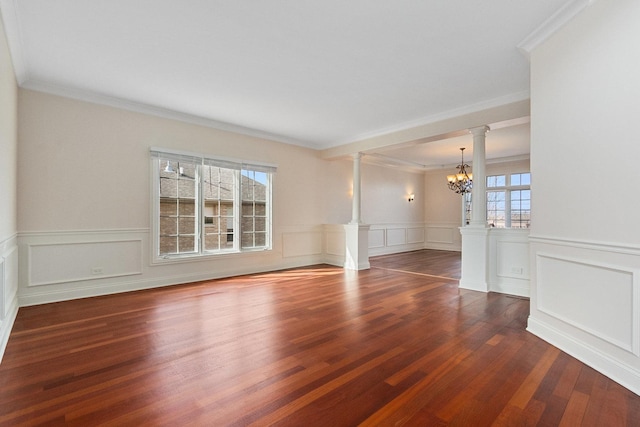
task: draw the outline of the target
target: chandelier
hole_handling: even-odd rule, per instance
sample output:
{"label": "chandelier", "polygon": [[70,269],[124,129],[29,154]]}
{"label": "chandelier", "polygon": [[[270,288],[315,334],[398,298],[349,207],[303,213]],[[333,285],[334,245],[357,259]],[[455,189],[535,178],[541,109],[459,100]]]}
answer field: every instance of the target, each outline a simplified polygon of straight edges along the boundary
{"label": "chandelier", "polygon": [[458,170],[456,174],[450,175],[447,176],[448,186],[449,188],[459,194],[463,195],[471,191],[472,187],[472,174],[467,172],[466,168],[470,166],[464,163],[464,153],[465,147],[460,148],[461,152],[462,159],[461,164],[457,165]]}

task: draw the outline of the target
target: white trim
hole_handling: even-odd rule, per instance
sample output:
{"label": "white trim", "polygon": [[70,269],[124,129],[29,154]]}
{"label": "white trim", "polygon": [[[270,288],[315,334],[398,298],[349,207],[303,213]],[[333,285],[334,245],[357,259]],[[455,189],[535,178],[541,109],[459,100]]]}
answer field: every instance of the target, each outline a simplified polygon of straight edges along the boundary
{"label": "white trim", "polygon": [[529,243],[537,243],[544,244],[593,250],[640,256],[640,245],[636,244],[626,244],[589,240],[561,238],[554,238],[546,236],[534,235],[529,235]]}
{"label": "white trim", "polygon": [[554,327],[550,324],[542,320],[529,316],[527,330],[533,334],[553,345],[570,355],[607,376],[635,393],[640,395],[640,371],[629,365],[620,362],[614,359],[605,353],[586,343],[578,340]]}
{"label": "white trim", "polygon": [[415,120],[405,122],[392,126],[365,133],[359,134],[347,139],[337,141],[333,144],[326,147],[326,149],[348,144],[407,130],[444,120],[479,112],[487,109],[504,106],[512,103],[524,101],[530,99],[530,91],[527,90],[491,99],[478,102],[477,103],[454,109]]}
{"label": "white trim", "polygon": [[[561,314],[540,305],[540,296],[544,294],[544,288],[537,286],[537,300],[536,310],[582,331],[587,333],[596,338],[607,342],[615,346],[636,356],[640,356],[640,342],[638,332],[638,323],[640,319],[640,286],[639,271],[634,269],[615,264],[582,259],[562,255],[562,256],[541,252],[536,252],[536,266],[540,268],[539,258],[543,258],[590,267],[594,267],[615,272],[628,274],[631,276],[632,300],[631,312],[632,310],[631,342],[627,344],[616,339],[598,332],[587,326],[577,322]],[[540,277],[540,271],[535,274]]]}
{"label": "white trim", "polygon": [[18,238],[61,236],[93,235],[92,234],[98,235],[105,234],[109,235],[118,234],[127,234],[148,233],[150,228],[131,228],[129,229],[84,229],[52,231],[22,231],[16,234]]}
{"label": "white trim", "polygon": [[247,166],[249,170],[252,166],[263,167],[273,169],[272,173],[276,172],[278,165],[271,163],[220,156],[210,154],[194,152],[184,150],[166,149],[166,148],[151,146],[150,151],[152,158],[156,158],[165,156],[172,157],[170,156],[189,158],[202,161],[213,160],[218,160],[235,164],[242,168]]}
{"label": "white trim", "polygon": [[141,278],[137,280],[121,281],[110,283],[104,283],[88,284],[71,288],[62,288],[52,289],[44,288],[39,292],[32,292],[28,294],[19,296],[19,306],[22,307],[76,299],[121,293],[191,283],[200,281],[224,279],[230,277],[269,272],[312,265],[320,263],[320,257],[312,256],[310,257],[300,257],[289,262],[282,262],[273,264],[266,268],[262,265],[255,267],[253,263],[245,263],[245,268],[229,270],[218,269],[205,272],[188,274],[164,275],[160,277]]}
{"label": "white trim", "polygon": [[579,14],[586,8],[597,0],[573,0],[566,4],[560,9],[545,21],[522,41],[516,46],[528,60],[530,55],[533,50]]}
{"label": "white trim", "polygon": [[108,106],[125,110],[202,126],[268,140],[315,149],[322,148],[317,144],[309,141],[292,138],[283,135],[262,131],[256,129],[181,112],[165,108],[97,93],[35,80],[29,80],[25,74],[19,83],[21,88],[27,89],[100,105]]}

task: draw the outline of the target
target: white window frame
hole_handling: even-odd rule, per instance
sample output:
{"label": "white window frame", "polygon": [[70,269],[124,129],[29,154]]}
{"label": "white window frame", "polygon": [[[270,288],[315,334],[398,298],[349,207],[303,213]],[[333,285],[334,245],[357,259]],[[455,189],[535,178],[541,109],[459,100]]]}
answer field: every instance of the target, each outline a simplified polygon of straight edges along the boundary
{"label": "white window frame", "polygon": [[[516,175],[529,174],[529,179],[531,179],[530,172],[528,171],[501,173],[486,176],[487,183],[486,188],[487,195],[491,192],[505,192],[505,228],[512,228],[511,219],[511,204],[512,200],[511,195],[512,191],[526,190],[530,190],[530,185],[511,185],[511,181],[512,175]],[[505,176],[505,186],[497,186],[489,187],[488,183],[488,179],[492,177]],[[489,220],[489,216],[487,211],[487,223],[490,227]],[[488,209],[488,204],[485,208]],[[530,219],[529,224],[530,226]]]}
{"label": "white window frame", "polygon": [[[274,176],[277,169],[277,165],[267,163],[219,157],[197,153],[153,147],[150,149],[151,175],[151,213],[152,235],[150,240],[151,244],[152,264],[160,263],[192,261],[204,258],[255,252],[272,250],[272,196]],[[195,209],[197,226],[196,239],[196,252],[169,254],[160,254],[160,170],[159,159],[166,159],[175,161],[191,162],[197,164],[196,183],[196,205]],[[233,212],[234,234],[233,247],[216,250],[204,250],[204,231],[205,227],[204,208],[204,199],[200,173],[204,165],[215,165],[223,168],[235,170],[234,178],[235,184],[233,202]],[[260,247],[242,248],[241,216],[242,194],[241,175],[243,170],[265,172],[267,176],[266,195],[266,219],[265,224],[266,228],[265,245]]]}

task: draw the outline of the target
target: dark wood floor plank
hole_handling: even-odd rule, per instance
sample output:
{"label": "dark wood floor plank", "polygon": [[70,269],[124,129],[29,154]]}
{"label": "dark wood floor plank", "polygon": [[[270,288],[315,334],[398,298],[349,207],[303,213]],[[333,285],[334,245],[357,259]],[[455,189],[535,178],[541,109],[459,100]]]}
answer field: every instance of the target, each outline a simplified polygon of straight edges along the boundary
{"label": "dark wood floor plank", "polygon": [[172,287],[20,308],[0,369],[0,425],[50,425],[87,426],[100,425],[331,426],[376,425],[436,426],[633,425],[640,425],[640,397],[525,331],[529,300],[497,294],[459,290],[460,253],[427,250],[372,258],[370,270],[354,272],[324,265],[179,285]]}

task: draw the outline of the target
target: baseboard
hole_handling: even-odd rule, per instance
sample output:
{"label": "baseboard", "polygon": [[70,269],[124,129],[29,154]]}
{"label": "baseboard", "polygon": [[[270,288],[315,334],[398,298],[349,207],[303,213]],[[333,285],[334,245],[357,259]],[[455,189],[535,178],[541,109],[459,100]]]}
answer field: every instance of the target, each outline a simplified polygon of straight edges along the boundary
{"label": "baseboard", "polygon": [[213,280],[250,274],[264,273],[292,268],[305,267],[311,265],[322,264],[321,260],[316,257],[311,258],[303,257],[299,260],[295,260],[270,266],[267,270],[263,266],[255,268],[249,267],[241,270],[172,275],[159,278],[151,278],[129,279],[125,277],[115,282],[98,284],[88,283],[84,286],[76,286],[72,288],[44,289],[19,296],[19,306],[22,307],[85,298],[163,287],[208,280]]}
{"label": "baseboard", "polygon": [[546,322],[533,318],[529,316],[527,330],[547,342],[557,347],[561,350],[591,367],[637,394],[640,395],[640,371],[633,367],[612,358],[608,355],[599,350],[564,333]]}

